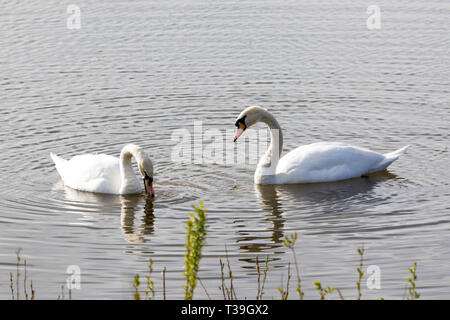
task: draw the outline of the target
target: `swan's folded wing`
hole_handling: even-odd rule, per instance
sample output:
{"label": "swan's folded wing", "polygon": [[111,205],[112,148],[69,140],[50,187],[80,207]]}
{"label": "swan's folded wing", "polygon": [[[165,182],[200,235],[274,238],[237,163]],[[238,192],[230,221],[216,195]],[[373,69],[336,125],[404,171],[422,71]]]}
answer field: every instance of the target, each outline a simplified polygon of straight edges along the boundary
{"label": "swan's folded wing", "polygon": [[120,163],[118,158],[102,154],[98,155],[87,154],[73,157],[70,161],[63,160],[64,162],[58,160],[54,159],[57,169],[65,185],[75,189],[90,192],[113,193],[118,193],[121,184],[120,167]]}
{"label": "swan's folded wing", "polygon": [[383,155],[364,149],[340,143],[328,142],[322,142],[301,146],[293,150],[280,159],[277,169],[277,176],[281,179],[280,183],[304,183],[334,181],[357,177],[365,173],[372,167],[384,159]]}

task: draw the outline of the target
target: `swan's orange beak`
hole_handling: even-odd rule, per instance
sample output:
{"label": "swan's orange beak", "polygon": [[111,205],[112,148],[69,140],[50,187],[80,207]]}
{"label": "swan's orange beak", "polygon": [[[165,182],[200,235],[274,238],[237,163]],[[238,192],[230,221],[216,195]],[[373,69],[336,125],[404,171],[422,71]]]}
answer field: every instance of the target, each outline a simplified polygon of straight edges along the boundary
{"label": "swan's orange beak", "polygon": [[233,142],[237,142],[236,141],[239,137],[244,131],[245,129],[245,125],[242,123],[238,123],[238,126],[235,132],[235,133],[234,137]]}
{"label": "swan's orange beak", "polygon": [[144,178],[144,182],[145,190],[148,195],[152,197],[154,197],[154,193],[152,183],[153,183],[153,179],[149,178],[145,177],[147,178]]}

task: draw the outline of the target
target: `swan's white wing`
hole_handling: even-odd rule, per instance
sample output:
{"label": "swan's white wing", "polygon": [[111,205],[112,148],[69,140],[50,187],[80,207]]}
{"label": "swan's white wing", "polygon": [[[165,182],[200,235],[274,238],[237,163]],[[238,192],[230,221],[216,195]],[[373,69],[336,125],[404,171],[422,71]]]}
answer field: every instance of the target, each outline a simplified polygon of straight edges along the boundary
{"label": "swan's white wing", "polygon": [[369,172],[379,164],[385,160],[384,155],[360,148],[337,142],[321,142],[307,145],[301,146],[293,150],[280,159],[276,170],[277,183],[304,183],[334,181],[357,177]]}
{"label": "swan's white wing", "polygon": [[120,162],[118,158],[107,155],[94,155],[90,154],[75,156],[71,160],[67,161],[53,154],[50,154],[60,175],[65,185],[78,190],[92,192],[115,194],[119,194],[121,185]]}

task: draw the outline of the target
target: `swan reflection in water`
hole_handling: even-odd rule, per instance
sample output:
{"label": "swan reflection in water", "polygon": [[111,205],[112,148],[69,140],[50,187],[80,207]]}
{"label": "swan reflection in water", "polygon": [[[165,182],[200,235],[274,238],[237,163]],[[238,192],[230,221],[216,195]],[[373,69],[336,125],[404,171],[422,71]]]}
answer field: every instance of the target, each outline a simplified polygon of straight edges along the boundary
{"label": "swan reflection in water", "polygon": [[[340,211],[345,211],[348,215],[339,215],[343,219],[358,212],[355,208],[362,199],[366,205],[366,201],[380,201],[373,193],[374,187],[383,182],[396,177],[395,175],[386,171],[382,171],[371,175],[365,178],[359,178],[327,183],[275,185],[254,185],[256,196],[260,202],[260,206],[265,215],[264,220],[270,222],[266,230],[238,230],[240,249],[246,253],[256,253],[268,255],[270,260],[278,260],[275,255],[284,252],[276,249],[281,247],[284,235],[292,232],[285,230],[285,225],[289,222],[283,213],[284,210],[292,213],[293,207],[298,208],[296,214],[307,215],[308,219],[305,223],[314,223],[314,216],[318,214],[333,214],[333,218]],[[253,267],[255,263],[255,258],[246,258],[241,261],[248,261]],[[260,236],[268,232],[271,236]]]}
{"label": "swan reflection in water", "polygon": [[[126,196],[121,196],[121,222],[122,232],[126,241],[136,243],[141,243],[145,242],[145,236],[153,234],[154,230],[154,221],[155,219],[153,205],[153,198],[133,195]],[[145,203],[144,208],[144,213],[141,219],[141,223],[138,225],[135,224],[136,209],[139,203],[143,202],[142,198],[144,198]]]}
{"label": "swan reflection in water", "polygon": [[[281,205],[279,200],[286,201],[290,200],[303,205],[320,205],[325,209],[332,204],[341,204],[348,205],[353,203],[349,200],[359,197],[368,199],[372,197],[371,191],[380,183],[397,177],[388,171],[382,171],[363,178],[357,178],[333,182],[304,184],[267,185],[255,185],[256,192],[258,197],[261,202],[263,208],[271,210],[278,214]],[[302,211],[301,206],[298,211]]]}
{"label": "swan reflection in water", "polygon": [[[145,237],[154,233],[154,219],[153,198],[142,195],[112,195],[79,191],[63,185],[62,183],[55,184],[55,189],[63,189],[65,193],[65,199],[63,206],[65,210],[81,214],[80,218],[76,224],[85,225],[94,225],[98,220],[99,214],[111,213],[115,216],[118,215],[118,210],[120,205],[120,220],[123,237],[127,242],[136,243],[141,243],[145,242]],[[143,210],[143,213],[138,224],[135,216],[140,216]]]}

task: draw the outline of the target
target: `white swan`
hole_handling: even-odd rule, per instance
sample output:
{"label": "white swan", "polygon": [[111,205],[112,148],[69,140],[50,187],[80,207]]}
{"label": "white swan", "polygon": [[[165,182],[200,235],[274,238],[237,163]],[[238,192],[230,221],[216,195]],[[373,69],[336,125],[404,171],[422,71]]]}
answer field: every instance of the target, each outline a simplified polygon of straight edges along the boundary
{"label": "white swan", "polygon": [[134,157],[138,165],[138,168],[144,183],[144,188],[147,194],[154,196],[152,182],[153,184],[153,165],[147,154],[138,146],[133,144],[128,144],[121,150],[120,158],[102,154],[88,154],[75,156],[70,160],[65,160],[52,153],[50,155],[55,164],[57,170],[65,185],[78,190],[90,192],[112,194],[137,194],[142,192],[142,188],[133,170],[131,163],[131,158]]}
{"label": "white swan", "polygon": [[381,154],[365,149],[337,142],[322,142],[301,146],[291,151],[283,157],[281,157],[283,138],[280,126],[271,113],[259,106],[252,106],[245,109],[238,117],[235,124],[237,128],[234,138],[234,142],[249,127],[258,122],[263,122],[269,127],[271,138],[271,143],[266,153],[260,160],[255,171],[254,180],[255,184],[284,184],[305,183],[326,182],[335,181],[358,177],[386,169],[391,163],[399,158],[407,150],[408,145],[392,153]]}

